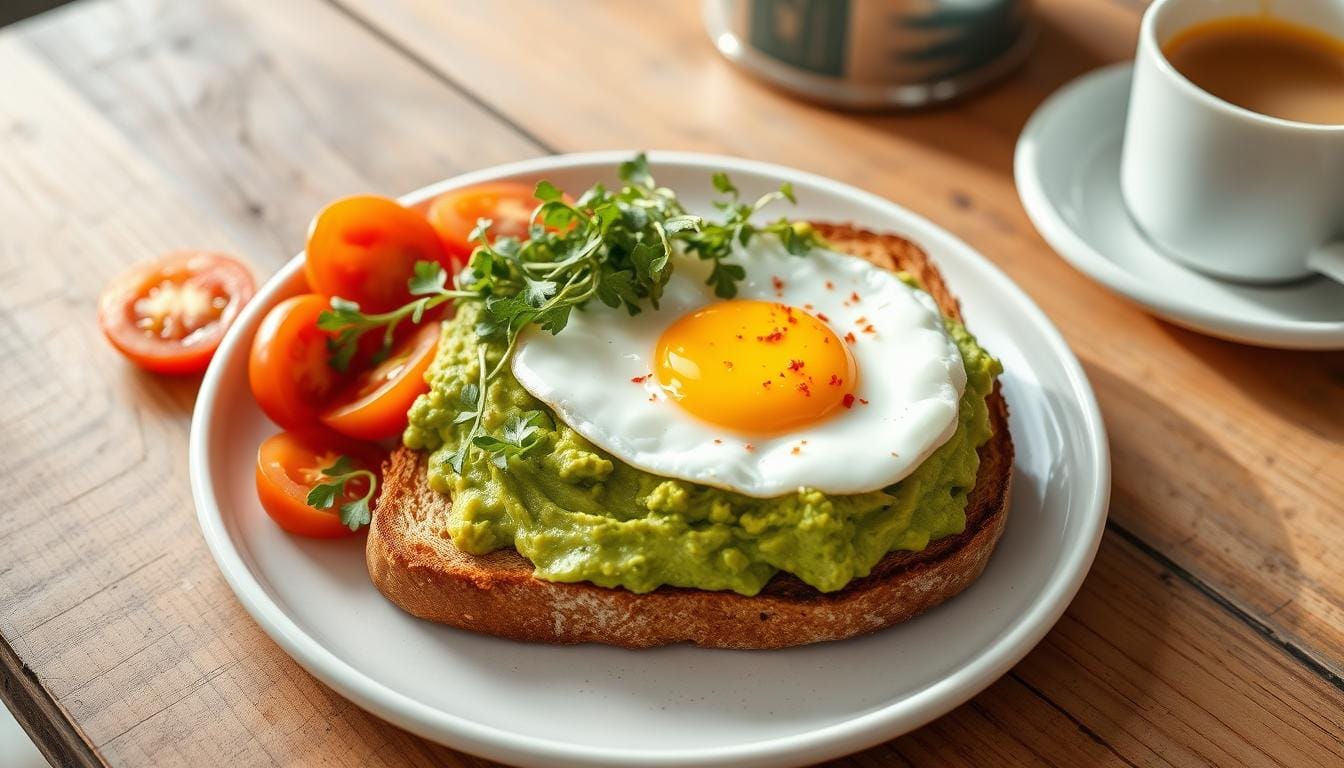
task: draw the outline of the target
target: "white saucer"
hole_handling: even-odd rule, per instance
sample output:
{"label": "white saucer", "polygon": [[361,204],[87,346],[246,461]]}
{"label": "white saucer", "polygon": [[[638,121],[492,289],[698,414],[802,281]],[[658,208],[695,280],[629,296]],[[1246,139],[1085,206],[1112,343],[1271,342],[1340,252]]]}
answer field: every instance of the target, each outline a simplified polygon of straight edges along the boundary
{"label": "white saucer", "polygon": [[1118,173],[1132,67],[1122,63],[1085,75],[1059,90],[1038,108],[1019,137],[1015,157],[1015,183],[1026,211],[1043,238],[1068,262],[1085,274],[1170,321],[1187,328],[1234,341],[1272,347],[1308,349],[1344,349],[1344,286],[1322,277],[1276,287],[1259,287],[1220,281],[1177,264],[1159,253],[1129,217],[1121,198]]}

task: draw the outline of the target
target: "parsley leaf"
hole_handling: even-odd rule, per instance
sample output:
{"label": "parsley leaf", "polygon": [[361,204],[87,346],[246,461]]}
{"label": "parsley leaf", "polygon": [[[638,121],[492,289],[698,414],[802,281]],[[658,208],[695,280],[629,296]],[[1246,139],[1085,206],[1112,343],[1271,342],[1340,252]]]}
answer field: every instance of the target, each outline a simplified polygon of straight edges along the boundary
{"label": "parsley leaf", "polygon": [[346,494],[350,482],[362,478],[369,485],[363,496],[341,504],[338,509],[342,523],[354,531],[368,524],[371,520],[371,501],[376,491],[378,478],[373,471],[358,468],[350,457],[342,455],[330,465],[320,470],[321,475],[329,479],[325,482],[314,485],[306,495],[305,502],[311,507],[321,510],[330,509],[338,499]]}
{"label": "parsley leaf", "polygon": [[501,469],[505,469],[509,458],[525,456],[541,444],[540,436],[536,434],[547,419],[544,413],[535,409],[523,412],[512,412],[505,423],[499,437],[488,435],[478,435],[473,440],[473,444],[490,455],[492,463]]}
{"label": "parsley leaf", "polygon": [[408,282],[408,289],[411,294],[416,296],[434,294],[445,287],[447,274],[437,262],[419,261],[414,264],[414,275]]}
{"label": "parsley leaf", "polygon": [[552,280],[536,280],[530,277],[525,277],[524,298],[527,303],[534,307],[542,307],[548,299],[556,293],[557,283]]}
{"label": "parsley leaf", "polygon": [[358,530],[371,522],[371,510],[368,496],[341,505],[339,509],[341,522],[354,532]]}
{"label": "parsley leaf", "polygon": [[738,189],[734,186],[726,172],[722,171],[718,171],[713,174],[712,179],[712,183],[715,190],[721,193],[729,195],[735,199],[738,195]]}

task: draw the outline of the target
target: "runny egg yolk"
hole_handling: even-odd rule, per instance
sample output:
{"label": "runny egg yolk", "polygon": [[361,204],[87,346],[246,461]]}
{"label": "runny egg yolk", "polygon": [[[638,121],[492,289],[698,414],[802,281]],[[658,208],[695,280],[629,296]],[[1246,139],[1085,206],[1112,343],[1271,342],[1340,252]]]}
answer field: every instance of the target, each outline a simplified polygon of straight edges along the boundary
{"label": "runny egg yolk", "polygon": [[655,358],[657,380],[679,405],[704,421],[744,433],[776,433],[821,421],[842,405],[846,394],[855,391],[856,368],[847,346],[824,321],[801,309],[774,302],[751,300],[734,300],[713,304],[686,314],[666,328],[658,341]]}

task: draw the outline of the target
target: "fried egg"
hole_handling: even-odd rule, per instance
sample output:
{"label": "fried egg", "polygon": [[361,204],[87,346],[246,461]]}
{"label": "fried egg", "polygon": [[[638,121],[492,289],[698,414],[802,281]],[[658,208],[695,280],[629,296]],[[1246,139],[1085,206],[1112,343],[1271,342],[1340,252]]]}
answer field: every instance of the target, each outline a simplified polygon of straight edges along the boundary
{"label": "fried egg", "polygon": [[690,255],[673,255],[673,271],[658,308],[635,315],[594,302],[573,315],[561,334],[526,331],[512,359],[512,371],[522,386],[552,409],[560,420],[610,455],[646,472],[765,498],[809,488],[832,494],[854,494],[884,488],[907,476],[954,433],[966,376],[961,357],[931,296],[861,259],[817,248],[803,257],[789,254],[777,239],[759,235],[734,255],[748,273],[733,300],[720,300],[706,283],[711,265]]}

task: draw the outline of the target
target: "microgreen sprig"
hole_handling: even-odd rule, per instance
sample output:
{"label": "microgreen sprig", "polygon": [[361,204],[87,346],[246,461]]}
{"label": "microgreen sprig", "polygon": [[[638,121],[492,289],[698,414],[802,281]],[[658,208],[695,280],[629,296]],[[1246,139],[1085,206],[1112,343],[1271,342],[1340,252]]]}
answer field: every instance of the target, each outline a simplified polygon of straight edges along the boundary
{"label": "microgreen sprig", "polygon": [[408,286],[414,299],[395,311],[365,315],[355,303],[335,298],[319,319],[318,327],[334,334],[330,347],[330,365],[344,371],[358,348],[359,339],[368,332],[381,332],[383,355],[390,349],[396,328],[404,319],[418,324],[426,312],[448,301],[479,301],[484,307],[474,331],[481,339],[503,344],[504,352],[488,371],[482,345],[478,380],[462,388],[462,409],[453,423],[472,425],[449,463],[459,473],[471,448],[485,450],[499,466],[536,448],[536,433],[546,417],[538,411],[511,415],[500,437],[483,434],[481,425],[488,386],[510,360],[522,331],[532,325],[555,335],[565,328],[573,311],[595,300],[635,316],[646,307],[658,308],[677,250],[713,263],[707,282],[719,298],[733,298],[747,271],[731,260],[737,245],[746,246],[754,236],[764,233],[777,236],[790,253],[803,255],[820,240],[807,224],[782,218],[760,225],[751,220],[764,208],[779,201],[797,202],[789,183],[747,204],[725,172],[714,173],[711,183],[724,198],[714,204],[724,215],[720,222],[687,213],[672,190],[656,185],[646,157],[641,153],[619,167],[620,188],[612,191],[597,183],[571,203],[557,186],[541,180],[534,190],[539,203],[530,217],[527,238],[491,237],[492,221],[480,218],[469,239],[477,243],[465,268],[450,283],[442,266],[432,262],[418,262]]}
{"label": "microgreen sprig", "polygon": [[341,522],[354,532],[371,521],[371,511],[370,504],[376,490],[377,476],[370,470],[357,468],[349,457],[342,455],[329,466],[321,470],[322,476],[330,479],[326,482],[315,485],[306,496],[306,504],[317,509],[328,509],[345,493],[348,483],[362,477],[368,486],[364,496],[340,505],[339,511]]}
{"label": "microgreen sprig", "polygon": [[317,328],[337,334],[328,343],[330,365],[341,373],[346,371],[353,356],[358,351],[360,338],[365,332],[381,329],[383,333],[382,343],[374,361],[379,362],[390,352],[398,325],[405,319],[417,325],[428,310],[452,300],[477,298],[476,293],[446,289],[446,272],[435,262],[422,261],[414,264],[414,275],[407,281],[411,295],[420,297],[396,309],[384,313],[368,314],[361,312],[359,304],[339,297],[332,297],[329,308],[318,316]]}

